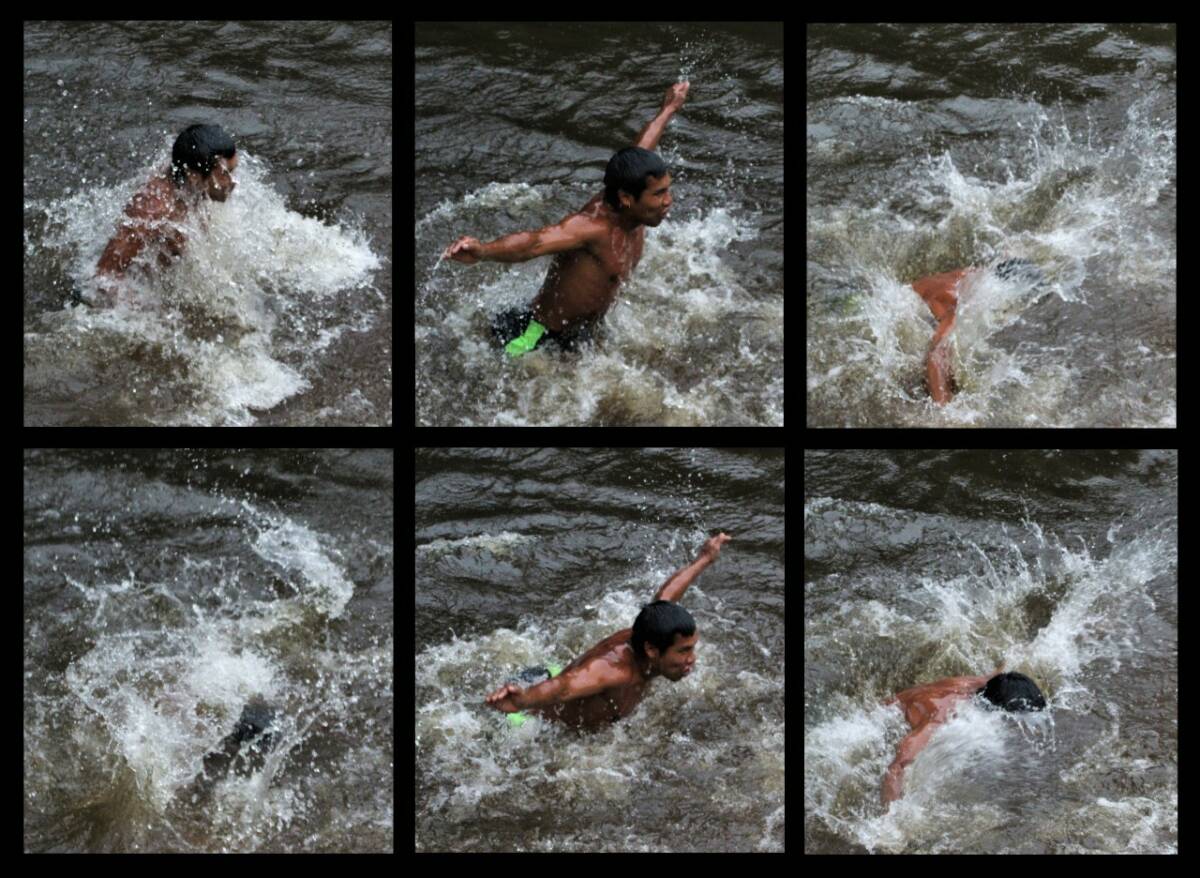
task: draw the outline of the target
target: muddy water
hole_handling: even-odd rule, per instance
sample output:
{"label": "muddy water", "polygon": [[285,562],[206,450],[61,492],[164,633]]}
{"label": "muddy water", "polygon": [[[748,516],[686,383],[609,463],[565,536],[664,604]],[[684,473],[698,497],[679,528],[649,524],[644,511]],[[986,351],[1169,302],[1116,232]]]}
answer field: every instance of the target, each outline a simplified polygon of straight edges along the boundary
{"label": "muddy water", "polygon": [[[389,23],[236,22],[32,22],[25,25],[23,139],[25,424],[43,426],[376,425],[391,423],[391,39]],[[69,306],[73,287],[88,295],[97,261],[114,234],[131,195],[164,170],[178,132],[195,122],[218,124],[234,137],[241,159],[230,199],[193,211],[177,230],[187,240],[181,257],[164,268],[146,251],[132,269],[125,307],[95,310]]]}
{"label": "muddy water", "polygon": [[[1173,852],[1177,849],[1178,585],[1177,461],[1174,452],[808,452],[805,467],[805,848],[807,852],[971,853]],[[880,800],[882,778],[908,728],[899,709],[881,704],[893,692],[948,676],[985,674],[1002,662],[1036,680],[1050,704],[1045,714],[1020,716],[986,711],[969,701],[936,734],[905,775],[905,796],[885,811]]]}
{"label": "muddy water", "polygon": [[[417,423],[423,425],[781,425],[783,421],[783,37],[781,24],[458,24],[422,24],[416,31],[415,326]],[[661,225],[647,232],[643,260],[621,291],[595,344],[572,356],[540,351],[509,363],[488,328],[491,315],[528,305],[546,278],[549,256],[518,264],[437,262],[447,244],[466,234],[483,241],[559,223],[601,191],[605,165],[657,114],[668,86],[689,79],[689,99],[668,125],[657,150],[672,172],[673,211]]]}
{"label": "muddy water", "polygon": [[[393,848],[392,555],[391,454],[375,452],[42,451],[25,455],[24,588],[24,848],[32,852],[389,851]],[[245,721],[270,735],[272,744],[257,752],[224,751],[231,738],[250,737]]]}
{"label": "muddy water", "polygon": [[[807,402],[811,426],[1174,426],[1176,419],[1176,140],[1175,33],[1173,26],[943,26],[821,26],[808,29]],[[955,356],[960,394],[945,408],[931,405],[924,383],[923,359],[932,335],[931,314],[909,285],[925,275],[986,264],[1005,257],[1027,258],[1040,266],[1048,282],[1043,291],[1004,291],[959,314]]]}
{"label": "muddy water", "polygon": [[[418,457],[416,540],[416,844],[419,851],[783,851],[785,830],[784,731],[783,456],[777,452],[705,450],[457,450],[424,450]],[[628,626],[669,575],[692,560],[706,537],[720,529],[733,536],[715,563],[690,587],[680,603],[695,617],[699,638],[695,670],[677,683],[658,678],[632,715],[595,733],[577,733],[535,717],[516,730],[483,703],[484,696],[522,668],[552,662],[563,666],[602,639]]]}

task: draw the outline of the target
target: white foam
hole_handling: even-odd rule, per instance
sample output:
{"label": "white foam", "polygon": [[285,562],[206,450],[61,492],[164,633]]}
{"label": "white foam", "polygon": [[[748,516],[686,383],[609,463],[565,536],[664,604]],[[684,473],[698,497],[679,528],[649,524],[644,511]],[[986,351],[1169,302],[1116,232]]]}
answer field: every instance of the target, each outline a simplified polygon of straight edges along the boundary
{"label": "white foam", "polygon": [[[26,355],[31,374],[60,382],[76,381],[83,389],[128,385],[125,402],[143,418],[161,424],[253,424],[257,415],[310,388],[307,374],[330,344],[347,331],[359,332],[371,327],[383,298],[371,288],[372,273],[382,265],[361,232],[296,214],[270,184],[268,167],[250,153],[242,152],[235,191],[226,203],[203,202],[178,226],[188,240],[182,257],[167,269],[143,270],[156,263],[155,253],[142,252],[128,274],[128,295],[117,308],[77,308],[46,316],[37,332],[26,333]],[[71,253],[71,274],[78,285],[93,292],[92,272],[130,197],[160,167],[157,161],[120,185],[89,187],[44,207],[49,220],[45,243]],[[73,352],[69,359],[58,356],[64,348]]]}

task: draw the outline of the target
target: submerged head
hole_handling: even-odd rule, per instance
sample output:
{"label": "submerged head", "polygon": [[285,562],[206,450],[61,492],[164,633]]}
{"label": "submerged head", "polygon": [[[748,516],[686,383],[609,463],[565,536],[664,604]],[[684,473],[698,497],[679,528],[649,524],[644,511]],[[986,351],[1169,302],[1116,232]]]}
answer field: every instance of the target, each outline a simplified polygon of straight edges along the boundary
{"label": "submerged head", "polygon": [[976,692],[993,705],[1011,712],[1020,711],[1043,710],[1047,704],[1036,683],[1030,678],[1018,672],[1006,672],[993,677]]}
{"label": "submerged head", "polygon": [[234,729],[233,736],[239,741],[251,740],[269,730],[275,719],[275,710],[260,696],[254,696],[244,705],[242,713]]}

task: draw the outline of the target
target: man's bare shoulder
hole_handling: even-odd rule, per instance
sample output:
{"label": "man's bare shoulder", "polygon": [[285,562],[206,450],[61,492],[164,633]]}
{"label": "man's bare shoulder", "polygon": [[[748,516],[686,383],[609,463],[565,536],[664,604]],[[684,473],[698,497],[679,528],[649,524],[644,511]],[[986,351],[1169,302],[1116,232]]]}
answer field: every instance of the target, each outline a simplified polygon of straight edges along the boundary
{"label": "man's bare shoulder", "polygon": [[174,208],[176,199],[173,185],[163,176],[156,176],[134,195],[124,212],[131,218],[141,220],[158,220],[168,217]]}
{"label": "man's bare shoulder", "polygon": [[574,661],[564,672],[564,676],[570,674],[578,678],[585,677],[595,683],[602,682],[607,685],[620,685],[641,678],[640,674],[630,641],[631,629],[624,629],[602,640]]}
{"label": "man's bare shoulder", "polygon": [[602,203],[598,205],[590,202],[578,211],[567,216],[562,222],[561,227],[583,238],[591,240],[606,237],[609,231],[615,223],[615,215],[607,204]]}
{"label": "man's bare shoulder", "polygon": [[912,704],[951,695],[962,695],[969,694],[980,685],[977,677],[950,677],[902,690],[884,701],[885,706],[898,702],[901,706],[906,708]]}

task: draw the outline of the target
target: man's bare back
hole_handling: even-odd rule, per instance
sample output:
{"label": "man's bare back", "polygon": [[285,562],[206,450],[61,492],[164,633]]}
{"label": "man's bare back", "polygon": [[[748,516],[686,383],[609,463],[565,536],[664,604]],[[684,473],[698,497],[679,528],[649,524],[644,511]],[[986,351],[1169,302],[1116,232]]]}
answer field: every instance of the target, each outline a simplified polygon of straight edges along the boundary
{"label": "man's bare back", "polygon": [[[602,687],[596,694],[563,701],[539,708],[525,708],[526,712],[556,720],[571,727],[593,729],[621,719],[631,713],[643,699],[651,679],[643,674],[630,643],[632,629],[624,629],[603,640],[575,660],[558,677],[539,685],[547,688],[536,693],[556,698],[571,695],[572,689],[583,690]],[[694,636],[683,645],[691,653],[698,637]],[[540,687],[531,687],[526,693],[532,693]],[[574,672],[574,680],[565,679]]]}
{"label": "man's bare back", "polygon": [[[532,713],[578,728],[595,729],[619,720],[633,712],[646,693],[650,682],[656,677],[677,681],[690,674],[695,662],[695,649],[699,639],[698,633],[676,635],[669,647],[659,649],[648,642],[644,647],[644,656],[637,654],[631,641],[633,629],[624,629],[604,639],[569,664],[558,676],[526,689],[508,683],[486,697],[485,704],[506,713],[518,711]],[[656,601],[676,602],[705,568],[716,560],[722,547],[731,537],[722,533],[707,540],[695,561],[673,574],[656,593]]]}
{"label": "man's bare back", "polygon": [[157,259],[159,265],[165,267],[170,264],[171,258],[182,254],[185,238],[178,226],[187,216],[187,206],[183,199],[179,198],[166,172],[152,178],[130,201],[124,211],[125,218],[120,223],[117,233],[109,242],[97,264],[97,274],[115,278],[123,276],[136,256],[144,249],[158,246]]}
{"label": "man's bare back", "polygon": [[[531,304],[529,316],[545,330],[555,334],[576,331],[596,323],[607,313],[617,296],[620,283],[627,279],[639,262],[643,252],[645,226],[657,227],[665,219],[671,206],[671,176],[656,156],[652,165],[657,171],[641,175],[645,188],[634,196],[622,189],[598,193],[579,210],[557,224],[535,231],[519,232],[485,244],[470,236],[461,237],[444,250],[444,257],[470,266],[481,260],[520,262],[547,255],[556,255],[541,289]],[[623,153],[654,150],[667,123],[685,101],[689,86],[685,81],[669,88],[659,114],[643,129],[632,150],[623,150],[613,157],[615,162]],[[520,345],[509,353],[515,355],[526,352]]]}
{"label": "man's bare back", "polygon": [[[608,311],[616,297],[620,283],[627,279],[640,261],[643,252],[645,229],[640,224],[630,230],[615,210],[598,194],[570,219],[582,218],[593,226],[582,248],[559,253],[555,257],[542,287],[532,303],[533,316],[553,332],[561,332],[586,322],[598,320]],[[661,182],[662,193],[666,198],[671,179],[669,174]]]}
{"label": "man's bare back", "polygon": [[901,691],[884,702],[889,705],[898,702],[912,730],[899,744],[896,756],[885,774],[882,791],[882,799],[885,806],[903,795],[903,773],[929,741],[937,726],[949,719],[956,705],[971,696],[1004,668],[1003,664],[990,674],[947,678]]}
{"label": "man's bare back", "polygon": [[937,324],[926,358],[927,383],[931,398],[939,405],[951,401],[957,389],[950,362],[951,334],[955,329],[957,307],[964,280],[986,271],[1001,279],[1024,284],[1036,289],[1044,289],[1045,278],[1040,268],[1028,259],[1018,257],[1004,259],[987,268],[973,267],[935,274],[915,281],[911,286],[929,307]]}

